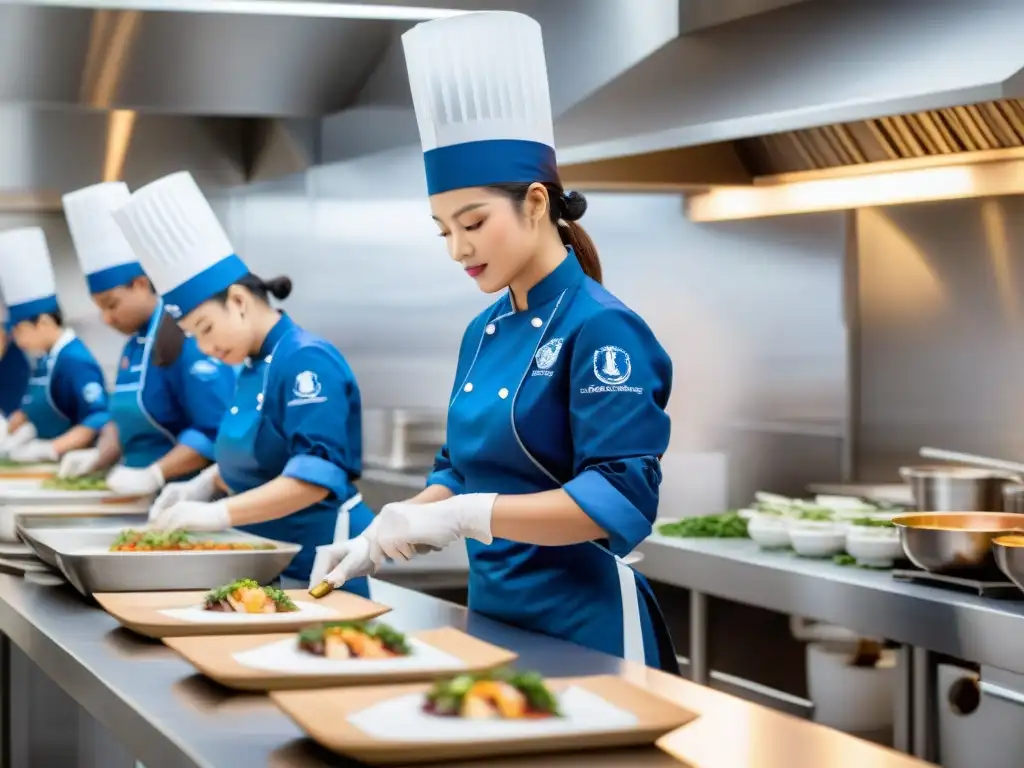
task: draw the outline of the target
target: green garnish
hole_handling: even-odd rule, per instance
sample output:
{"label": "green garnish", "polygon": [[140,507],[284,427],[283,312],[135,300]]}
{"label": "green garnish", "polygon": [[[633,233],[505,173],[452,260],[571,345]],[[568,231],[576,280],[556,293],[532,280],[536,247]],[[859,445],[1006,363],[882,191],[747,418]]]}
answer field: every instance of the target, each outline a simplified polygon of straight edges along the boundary
{"label": "green garnish", "polygon": [[829,522],[833,521],[835,517],[835,513],[830,509],[820,508],[808,508],[801,510],[798,514],[799,519],[807,521],[825,522]]}
{"label": "green garnish", "polygon": [[842,553],[834,556],[833,559],[834,564],[842,566],[849,566],[856,565],[856,558],[846,553]]}
{"label": "green garnish", "polygon": [[748,521],[736,512],[729,512],[722,514],[683,518],[679,521],[660,524],[657,528],[658,533],[667,536],[685,538],[748,538],[747,527]]}
{"label": "green garnish", "polygon": [[866,517],[858,518],[851,521],[852,524],[860,527],[879,528],[895,528],[894,524],[891,520]]}

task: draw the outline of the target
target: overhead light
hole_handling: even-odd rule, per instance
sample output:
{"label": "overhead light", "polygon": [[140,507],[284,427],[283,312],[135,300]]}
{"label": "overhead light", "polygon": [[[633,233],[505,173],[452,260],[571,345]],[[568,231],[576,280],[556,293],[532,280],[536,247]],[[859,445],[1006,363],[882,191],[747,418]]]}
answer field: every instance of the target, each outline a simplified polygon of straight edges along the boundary
{"label": "overhead light", "polygon": [[692,221],[709,222],[768,217],[956,199],[980,198],[1024,194],[1024,158],[996,162],[974,163],[848,177],[824,178],[762,186],[722,187],[692,195],[687,199],[686,210]]}
{"label": "overhead light", "polygon": [[[73,8],[136,11],[201,13],[210,14],[224,14],[365,20],[402,21],[423,21],[465,14],[469,11],[440,8],[394,5],[379,5],[367,3],[346,3],[280,0],[29,0],[29,5]],[[11,0],[0,0],[0,5],[7,4]]]}

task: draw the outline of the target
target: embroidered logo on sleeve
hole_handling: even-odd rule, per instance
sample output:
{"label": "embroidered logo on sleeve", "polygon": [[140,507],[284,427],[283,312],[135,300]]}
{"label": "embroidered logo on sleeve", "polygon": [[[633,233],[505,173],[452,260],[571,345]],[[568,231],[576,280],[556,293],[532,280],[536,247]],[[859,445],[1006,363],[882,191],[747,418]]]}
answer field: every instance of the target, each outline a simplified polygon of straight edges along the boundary
{"label": "embroidered logo on sleeve", "polygon": [[83,387],[82,392],[82,397],[86,403],[93,404],[100,400],[103,395],[103,388],[98,382],[90,382]]}
{"label": "embroidered logo on sleeve", "polygon": [[552,369],[558,357],[564,342],[563,338],[556,338],[551,340],[539,348],[535,355],[536,368],[531,373],[532,376],[543,376],[550,377],[554,375]]}
{"label": "embroidered logo on sleeve", "polygon": [[630,392],[642,395],[643,387],[625,386],[630,377],[632,372],[630,355],[623,349],[615,346],[604,346],[597,349],[593,355],[593,374],[601,384],[580,388],[580,394],[604,392]]}
{"label": "embroidered logo on sleeve", "polygon": [[190,374],[199,379],[205,381],[209,381],[213,379],[217,376],[218,372],[217,364],[208,359],[194,361],[190,369]]}
{"label": "embroidered logo on sleeve", "polygon": [[302,405],[316,403],[325,402],[328,398],[320,396],[322,387],[317,374],[311,371],[305,371],[297,375],[293,388],[294,399],[286,404],[290,406]]}

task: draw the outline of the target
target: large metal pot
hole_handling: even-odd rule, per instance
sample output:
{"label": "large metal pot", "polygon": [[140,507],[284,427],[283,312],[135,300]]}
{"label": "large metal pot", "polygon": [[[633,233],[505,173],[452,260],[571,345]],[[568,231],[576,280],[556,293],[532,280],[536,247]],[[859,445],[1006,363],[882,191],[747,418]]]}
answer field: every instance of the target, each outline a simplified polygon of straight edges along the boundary
{"label": "large metal pot", "polygon": [[984,511],[999,512],[1004,510],[1004,487],[1018,483],[1020,478],[1010,473],[964,466],[919,466],[901,468],[900,474],[911,486],[916,509],[920,511]]}
{"label": "large metal pot", "polygon": [[1003,490],[1003,511],[1014,513],[1024,513],[1024,484],[1014,483],[1005,486]]}
{"label": "large metal pot", "polygon": [[1003,535],[1021,532],[1024,527],[1024,519],[1010,513],[959,513],[943,512],[935,514],[911,514],[894,517],[892,521],[899,531],[901,543],[908,558],[919,567],[935,573],[947,573],[959,571],[986,572],[990,575],[997,575],[998,571],[992,547],[993,540]]}

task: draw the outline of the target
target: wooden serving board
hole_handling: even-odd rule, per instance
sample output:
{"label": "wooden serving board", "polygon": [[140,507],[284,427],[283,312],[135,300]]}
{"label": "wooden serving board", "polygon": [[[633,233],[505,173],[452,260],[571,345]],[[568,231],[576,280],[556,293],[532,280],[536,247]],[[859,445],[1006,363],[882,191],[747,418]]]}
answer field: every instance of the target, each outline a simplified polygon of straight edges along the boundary
{"label": "wooden serving board", "polygon": [[[512,663],[518,654],[481,641],[452,627],[411,633],[408,637],[413,652],[411,656],[379,662],[359,659],[333,660],[319,658],[297,649],[297,634],[171,637],[163,642],[180,654],[203,674],[225,687],[241,690],[288,690],[350,685],[365,685],[431,680],[443,675],[490,669]],[[289,654],[295,654],[299,663],[293,663]]]}
{"label": "wooden serving board", "polygon": [[[562,698],[577,693],[601,705],[606,710],[592,719],[584,715],[566,718],[556,731],[529,734],[530,725],[546,721],[508,721],[493,723],[422,715],[420,719],[429,718],[429,722],[416,722],[415,715],[395,716],[401,708],[393,705],[405,701],[419,702],[430,687],[426,685],[334,688],[311,691],[275,691],[269,697],[317,743],[339,754],[372,765],[403,765],[517,755],[652,745],[665,734],[693,721],[697,715],[617,676],[594,676],[548,680],[549,687]],[[619,724],[604,727],[599,724],[608,719],[608,709]]]}
{"label": "wooden serving board", "polygon": [[93,598],[125,628],[142,635],[158,639],[170,637],[241,634],[262,634],[297,631],[303,627],[327,621],[350,621],[370,619],[388,612],[390,608],[361,597],[338,590],[315,602],[305,590],[284,590],[300,608],[300,612],[285,614],[234,614],[200,610],[206,591],[131,593],[96,593]]}

